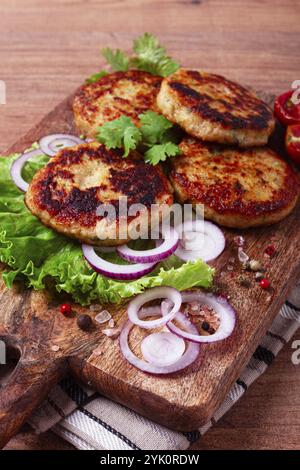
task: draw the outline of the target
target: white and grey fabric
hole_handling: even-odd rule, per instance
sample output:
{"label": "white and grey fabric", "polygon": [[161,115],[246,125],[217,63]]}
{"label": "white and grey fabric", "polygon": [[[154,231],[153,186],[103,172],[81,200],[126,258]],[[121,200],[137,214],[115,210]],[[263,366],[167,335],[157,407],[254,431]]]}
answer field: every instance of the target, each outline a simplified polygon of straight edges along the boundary
{"label": "white and grey fabric", "polygon": [[211,419],[205,426],[193,432],[185,433],[175,432],[150,420],[145,418],[125,407],[115,403],[69,378],[64,380],[54,388],[46,400],[31,418],[30,423],[38,433],[51,429],[79,449],[90,450],[186,450],[206,432],[234,405],[257,378],[270,366],[281,349],[293,336],[300,325],[300,284],[298,284],[280,310],[277,316],[250,360],[231,389],[227,397]]}

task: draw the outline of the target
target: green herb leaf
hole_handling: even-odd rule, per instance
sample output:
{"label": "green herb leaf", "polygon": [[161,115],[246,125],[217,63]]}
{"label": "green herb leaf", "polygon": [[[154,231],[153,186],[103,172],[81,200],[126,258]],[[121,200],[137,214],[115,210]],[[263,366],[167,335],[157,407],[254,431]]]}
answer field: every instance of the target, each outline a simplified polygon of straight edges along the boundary
{"label": "green herb leaf", "polygon": [[88,84],[96,82],[101,78],[109,74],[108,73],[108,72],[104,70],[102,70],[99,72],[94,74],[88,78],[86,79],[86,83],[88,83]]}
{"label": "green herb leaf", "polygon": [[156,37],[151,34],[146,32],[134,40],[133,50],[140,59],[148,60],[150,61],[157,60],[165,55],[165,48],[160,45],[159,41]]}
{"label": "green herb leaf", "polygon": [[143,142],[147,145],[153,145],[158,143],[162,143],[162,141],[167,131],[173,127],[173,124],[169,121],[163,116],[153,111],[149,110],[149,111],[139,115],[139,117],[141,124],[141,130],[143,138]]}
{"label": "green herb leaf", "polygon": [[152,62],[143,60],[138,58],[134,58],[131,62],[132,66],[137,69],[143,71],[147,72],[153,75],[158,76],[167,77],[177,71],[179,67],[179,64],[175,62],[170,58],[163,58],[158,61],[160,62]]}
{"label": "green herb leaf", "polygon": [[127,157],[130,151],[135,149],[140,142],[142,138],[141,131],[137,128],[129,117],[125,116],[121,116],[121,117],[115,120],[106,123],[102,126],[98,128],[99,132],[97,138],[101,143],[105,144],[106,147],[110,149],[113,148],[124,148],[124,157]]}
{"label": "green herb leaf", "polygon": [[144,155],[146,162],[155,165],[160,161],[165,161],[167,157],[177,156],[180,152],[177,144],[178,140],[172,123],[163,116],[149,110],[139,116],[141,124],[140,130],[128,116],[122,116],[115,120],[109,122],[98,128],[97,140],[104,144],[108,148],[124,148],[124,152],[123,157],[127,157],[130,151],[136,149],[140,143],[142,148],[148,148]]}
{"label": "green herb leaf", "polygon": [[154,145],[150,149],[145,152],[145,161],[150,164],[155,165],[162,161],[164,161],[169,157],[174,157],[180,154],[180,150],[178,146],[175,144],[171,142],[166,142],[168,143]]}
{"label": "green herb leaf", "polygon": [[111,67],[113,71],[127,71],[129,68],[130,59],[128,58],[124,52],[119,49],[113,50],[112,49],[107,47],[107,48],[102,49],[102,53],[105,58]]}
{"label": "green herb leaf", "polygon": [[175,72],[180,66],[171,57],[167,56],[165,48],[160,45],[158,39],[154,36],[148,33],[145,33],[134,41],[133,49],[137,57],[134,57],[131,61],[131,65],[137,69],[145,71],[154,75],[157,75],[165,77]]}

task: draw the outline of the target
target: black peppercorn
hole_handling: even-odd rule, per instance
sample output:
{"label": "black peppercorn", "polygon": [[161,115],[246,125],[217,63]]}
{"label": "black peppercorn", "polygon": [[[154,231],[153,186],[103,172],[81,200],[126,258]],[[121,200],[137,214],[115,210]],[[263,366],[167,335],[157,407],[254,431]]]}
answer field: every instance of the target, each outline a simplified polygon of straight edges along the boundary
{"label": "black peppercorn", "polygon": [[91,329],[93,324],[92,320],[90,316],[86,314],[80,314],[77,318],[77,324],[79,328],[85,331],[89,330]]}

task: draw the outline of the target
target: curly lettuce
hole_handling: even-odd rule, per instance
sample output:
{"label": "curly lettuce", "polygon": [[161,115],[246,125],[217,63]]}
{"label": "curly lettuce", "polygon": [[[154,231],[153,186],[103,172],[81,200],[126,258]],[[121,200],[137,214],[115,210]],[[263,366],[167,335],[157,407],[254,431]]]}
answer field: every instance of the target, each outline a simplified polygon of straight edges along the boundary
{"label": "curly lettuce", "polygon": [[[80,244],[43,225],[27,208],[24,202],[24,194],[16,187],[11,178],[10,173],[11,164],[19,156],[15,154],[8,157],[0,157],[0,261],[8,267],[1,273],[7,287],[11,287],[15,280],[23,280],[27,286],[39,290],[44,289],[49,285],[54,286],[57,292],[64,292],[70,294],[74,300],[82,305],[88,305],[93,302],[117,304],[154,286],[172,286],[180,290],[197,286],[205,288],[211,288],[214,270],[201,260],[195,262],[183,263],[174,256],[161,263],[152,273],[137,280],[124,282],[112,280],[93,271],[83,258]],[[23,171],[23,176],[29,183],[36,171],[45,165],[47,158],[41,155],[28,162]],[[112,253],[105,255],[113,262],[119,262],[117,254]]]}

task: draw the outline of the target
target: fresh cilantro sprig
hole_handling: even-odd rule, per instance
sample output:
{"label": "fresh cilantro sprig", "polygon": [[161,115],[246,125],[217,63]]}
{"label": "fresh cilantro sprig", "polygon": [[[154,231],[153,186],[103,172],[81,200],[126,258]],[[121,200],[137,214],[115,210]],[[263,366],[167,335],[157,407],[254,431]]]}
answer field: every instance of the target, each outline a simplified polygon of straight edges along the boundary
{"label": "fresh cilantro sprig", "polygon": [[119,49],[113,50],[111,48],[105,47],[107,48],[102,49],[102,54],[110,66],[113,71],[126,71],[129,69],[130,59],[128,58],[124,52]]}
{"label": "fresh cilantro sprig", "polygon": [[134,41],[133,50],[136,56],[131,59],[131,62],[134,67],[140,70],[148,72],[154,75],[160,75],[158,76],[166,77],[178,70],[179,64],[166,54],[166,51],[164,47],[160,45],[159,40],[154,36],[148,33],[145,33]]}
{"label": "fresh cilantro sprig", "polygon": [[101,143],[105,144],[106,147],[110,149],[120,148],[124,148],[124,152],[123,157],[127,157],[130,151],[136,149],[137,145],[141,142],[142,138],[142,134],[140,130],[136,127],[130,118],[126,116],[122,116],[115,120],[106,123],[102,126],[98,128],[99,132],[97,138]]}
{"label": "fresh cilantro sprig", "polygon": [[172,157],[179,155],[180,151],[179,147],[175,143],[169,142],[168,142],[161,144],[157,144],[153,146],[146,151],[144,155],[145,161],[150,164],[155,165],[162,161],[165,161],[167,158]]}
{"label": "fresh cilantro sprig", "polygon": [[175,134],[172,123],[163,116],[152,111],[148,111],[138,116],[141,124],[139,129],[128,116],[122,116],[115,120],[109,122],[98,128],[99,132],[97,138],[102,143],[108,148],[123,148],[124,152],[123,157],[127,157],[130,151],[139,148],[144,154],[145,162],[155,165],[161,161],[165,161],[167,158],[179,155],[180,150],[176,142]]}
{"label": "fresh cilantro sprig", "polygon": [[[149,33],[145,33],[133,41],[133,55],[128,55],[120,49],[114,50],[108,47],[102,49],[102,54],[106,60],[112,71],[127,71],[131,68],[147,72],[153,75],[166,77],[177,71],[180,65],[167,55],[165,48],[161,45],[156,37]],[[86,80],[89,83],[93,83],[107,72],[105,71],[100,71],[98,79],[96,74]]]}
{"label": "fresh cilantro sprig", "polygon": [[141,126],[141,130],[143,138],[144,143],[149,145],[153,145],[157,143],[162,141],[167,131],[173,127],[173,124],[169,121],[162,115],[160,115],[153,111],[149,110],[149,111],[139,115]]}

